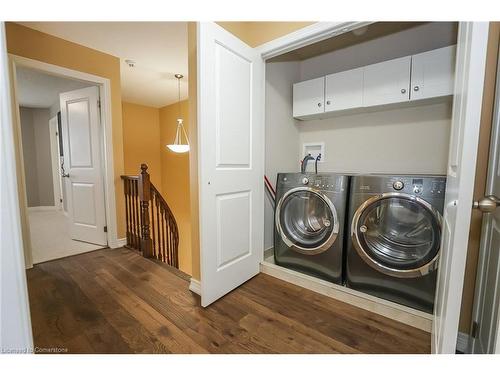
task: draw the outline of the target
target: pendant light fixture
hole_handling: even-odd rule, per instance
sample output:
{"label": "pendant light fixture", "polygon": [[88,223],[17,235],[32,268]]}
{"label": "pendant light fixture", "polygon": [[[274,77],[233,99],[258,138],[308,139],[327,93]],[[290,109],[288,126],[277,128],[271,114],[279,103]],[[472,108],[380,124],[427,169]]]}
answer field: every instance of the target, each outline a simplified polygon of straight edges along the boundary
{"label": "pendant light fixture", "polygon": [[[181,110],[180,87],[180,81],[183,75],[179,74],[175,74],[175,78],[177,78],[178,82],[178,113],[176,135],[173,144],[167,144],[168,149],[176,153],[184,153],[189,151],[190,147],[188,138],[183,124],[183,120],[181,116]],[[185,139],[185,143],[182,142],[182,135]]]}

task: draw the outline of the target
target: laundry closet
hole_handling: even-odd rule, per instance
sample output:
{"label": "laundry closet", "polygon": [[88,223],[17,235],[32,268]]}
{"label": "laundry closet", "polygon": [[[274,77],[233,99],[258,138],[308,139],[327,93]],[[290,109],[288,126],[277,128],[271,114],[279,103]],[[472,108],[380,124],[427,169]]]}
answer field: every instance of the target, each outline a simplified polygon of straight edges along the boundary
{"label": "laundry closet", "polygon": [[[378,22],[266,60],[265,115],[265,173],[271,186],[265,198],[264,261],[262,267],[264,271],[286,280],[405,322],[430,331],[432,307],[427,311],[396,300],[345,287],[345,276],[342,282],[332,282],[300,269],[300,259],[297,267],[282,267],[276,264],[274,251],[277,221],[274,214],[274,204],[279,205],[279,196],[274,202],[272,190],[277,188],[278,174],[289,173],[293,176],[306,176],[308,181],[296,180],[297,186],[306,184],[312,189],[337,189],[347,197],[351,189],[371,190],[364,179],[353,183],[353,176],[380,175],[380,182],[370,181],[393,195],[406,193],[412,196],[413,202],[429,203],[429,215],[437,212],[432,203],[439,205],[444,196],[451,124],[456,46],[458,25],[451,22],[404,23]],[[349,245],[351,233],[350,226],[354,214],[353,203],[346,199],[337,234],[338,245],[345,248],[340,272],[346,273],[346,249]],[[440,226],[439,217],[434,221],[424,213],[414,219],[421,223],[427,222],[430,228]],[[440,238],[423,230],[419,242],[439,241]],[[348,176],[345,182],[331,177],[332,173]],[[405,218],[396,216],[391,218],[403,226]],[[311,160],[302,167],[301,162],[308,154]],[[385,209],[381,205],[376,211],[378,216]],[[410,282],[407,287],[420,293]],[[335,224],[324,218],[327,227]],[[424,248],[418,244],[415,255]],[[281,176],[288,182],[295,177]],[[307,208],[315,213],[321,208]],[[415,213],[414,209],[408,205],[408,212]],[[305,210],[300,205],[294,211]],[[425,286],[435,285],[435,279]],[[305,166],[305,173],[297,175]],[[439,256],[428,254],[430,258]]]}

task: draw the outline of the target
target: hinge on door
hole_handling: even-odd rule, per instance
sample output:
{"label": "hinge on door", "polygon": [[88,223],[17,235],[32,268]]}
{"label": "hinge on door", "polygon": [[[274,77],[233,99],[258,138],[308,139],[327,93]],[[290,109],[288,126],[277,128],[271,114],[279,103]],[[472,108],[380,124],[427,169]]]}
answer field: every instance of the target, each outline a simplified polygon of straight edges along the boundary
{"label": "hinge on door", "polygon": [[64,199],[60,198],[60,203],[64,202],[63,201],[63,200]]}
{"label": "hinge on door", "polygon": [[107,226],[104,226],[104,231],[106,234],[108,230]]}
{"label": "hinge on door", "polygon": [[478,322],[474,321],[472,323],[471,331],[471,335],[473,338],[477,338],[478,336],[479,326]]}
{"label": "hinge on door", "polygon": [[99,110],[101,107],[101,103],[100,99],[98,99],[97,103]]}

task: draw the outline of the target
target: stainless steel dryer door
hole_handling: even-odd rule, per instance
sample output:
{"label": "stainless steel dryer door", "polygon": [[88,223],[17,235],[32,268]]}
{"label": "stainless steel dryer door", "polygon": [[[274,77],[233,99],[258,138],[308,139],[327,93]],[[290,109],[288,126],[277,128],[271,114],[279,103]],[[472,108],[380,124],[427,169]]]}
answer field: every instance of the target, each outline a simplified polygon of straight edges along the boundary
{"label": "stainless steel dryer door", "polygon": [[299,187],[290,190],[280,199],[276,207],[275,222],[277,230],[282,239],[288,247],[300,253],[308,255],[313,255],[321,253],[331,247],[337,237],[339,229],[339,223],[335,207],[329,198],[324,194],[319,191],[306,187]]}
{"label": "stainless steel dryer door", "polygon": [[361,205],[354,214],[351,230],[351,237],[354,247],[361,258],[371,267],[385,274],[402,278],[412,278],[425,275],[437,268],[441,237],[441,214],[424,200],[415,196],[401,193],[385,193],[370,198]]}

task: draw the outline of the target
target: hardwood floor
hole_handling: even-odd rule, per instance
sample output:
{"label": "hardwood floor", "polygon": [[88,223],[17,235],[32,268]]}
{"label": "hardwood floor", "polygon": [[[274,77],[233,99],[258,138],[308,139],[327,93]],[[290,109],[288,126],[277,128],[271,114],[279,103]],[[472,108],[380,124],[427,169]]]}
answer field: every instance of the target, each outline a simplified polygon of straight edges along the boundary
{"label": "hardwood floor", "polygon": [[430,353],[430,335],[423,331],[329,298],[263,274],[260,274],[207,308],[201,308],[199,297],[188,290],[188,279],[127,249],[105,249],[36,265],[27,271],[31,313],[35,346],[42,348],[66,348],[71,353]]}

